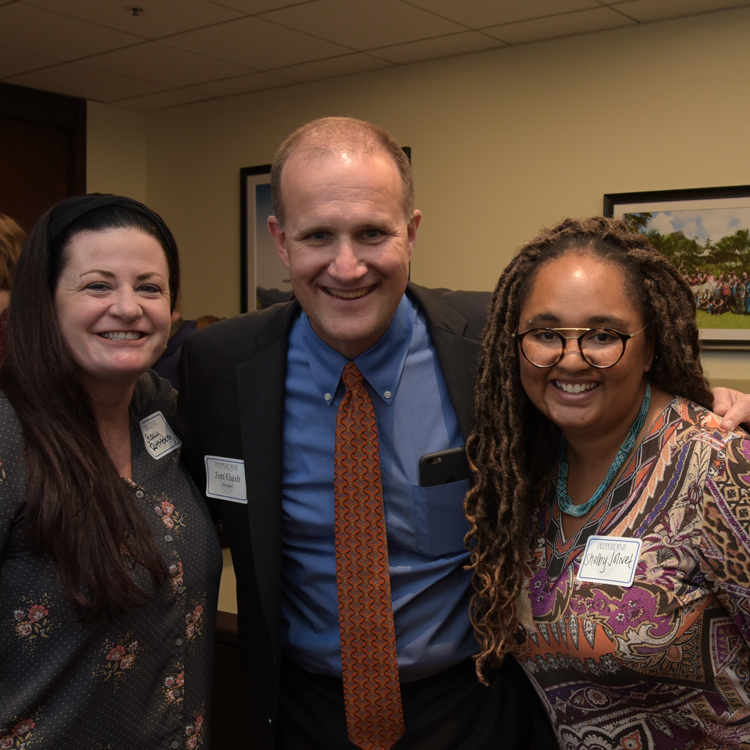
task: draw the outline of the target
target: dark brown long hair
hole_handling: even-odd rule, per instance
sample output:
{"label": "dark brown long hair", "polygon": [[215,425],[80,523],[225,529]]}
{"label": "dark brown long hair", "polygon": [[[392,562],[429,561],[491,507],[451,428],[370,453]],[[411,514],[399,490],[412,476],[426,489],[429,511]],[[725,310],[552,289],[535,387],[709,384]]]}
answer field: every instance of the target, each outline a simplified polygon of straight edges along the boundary
{"label": "dark brown long hair", "polygon": [[119,475],[100,437],[90,397],[60,332],[54,302],[58,279],[65,265],[70,241],[80,232],[134,228],[153,236],[164,249],[170,274],[169,285],[173,305],[179,289],[179,265],[175,241],[159,216],[142,204],[120,196],[87,195],[65,200],[44,214],[30,234],[18,264],[13,286],[7,333],[9,351],[0,369],[0,384],[22,424],[27,475],[24,529],[27,546],[37,555],[48,556],[55,562],[59,587],[83,620],[137,606],[149,598],[130,573],[134,565],[142,567],[159,579],[165,568],[146,522],[134,504],[131,493]]}
{"label": "dark brown long hair", "polygon": [[629,294],[638,306],[654,340],[656,357],[648,374],[649,382],[710,408],[714,400],[702,368],[693,294],[686,282],[664,256],[655,251],[646,237],[635,233],[622,221],[600,217],[581,220],[568,219],[545,231],[523,246],[502,274],[495,290],[484,335],[476,398],[476,427],[466,444],[476,483],[467,495],[466,510],[469,517],[474,589],[471,616],[481,650],[475,661],[481,678],[486,666],[497,666],[515,646],[520,624],[515,603],[525,584],[522,571],[528,549],[530,515],[542,500],[552,458],[556,456],[561,432],[532,405],[521,386],[518,350],[513,335],[518,326],[521,307],[542,265],[569,252],[587,253],[622,268]]}

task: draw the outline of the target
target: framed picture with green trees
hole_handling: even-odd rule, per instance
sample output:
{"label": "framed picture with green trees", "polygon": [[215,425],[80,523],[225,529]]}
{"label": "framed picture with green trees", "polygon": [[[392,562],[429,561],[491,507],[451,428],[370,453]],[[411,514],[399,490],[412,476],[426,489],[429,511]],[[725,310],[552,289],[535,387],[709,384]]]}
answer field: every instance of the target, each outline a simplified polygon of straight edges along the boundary
{"label": "framed picture with green trees", "polygon": [[668,257],[689,283],[695,296],[700,334],[704,348],[750,350],[750,186],[721,187],[604,194],[604,215],[624,218],[638,231],[648,236],[656,248]]}

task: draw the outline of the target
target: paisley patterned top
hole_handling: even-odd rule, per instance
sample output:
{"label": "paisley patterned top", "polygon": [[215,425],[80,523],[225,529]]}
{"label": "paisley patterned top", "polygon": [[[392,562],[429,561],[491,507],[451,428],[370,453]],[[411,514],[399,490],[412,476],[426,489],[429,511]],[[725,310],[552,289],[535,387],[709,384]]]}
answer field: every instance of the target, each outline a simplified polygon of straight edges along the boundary
{"label": "paisley patterned top", "polygon": [[[528,612],[519,659],[545,700],[562,749],[628,750],[702,748],[750,748],[750,440],[745,433],[720,431],[718,419],[710,411],[677,397],[657,420],[618,483],[583,529],[567,541],[563,538],[552,485],[544,509],[535,519],[536,539],[527,570],[528,602],[520,601],[520,610]],[[577,575],[586,541],[592,535],[639,538],[642,544],[632,586],[577,581]]]}
{"label": "paisley patterned top", "polygon": [[93,750],[160,750],[208,747],[207,711],[209,707],[216,606],[222,557],[211,520],[198,490],[179,464],[179,449],[155,459],[147,450],[139,421],[160,410],[170,425],[177,399],[170,385],[150,372],[139,378],[131,405],[132,494],[152,530],[158,548],[169,570],[170,578],[159,586],[143,571],[133,571],[141,584],[154,595],[154,600],[137,609],[89,624],[74,622],[75,612],[56,587],[54,563],[31,554],[24,545],[23,528],[26,469],[22,454],[21,427],[6,397],[0,393],[0,749],[60,750],[70,748]]}

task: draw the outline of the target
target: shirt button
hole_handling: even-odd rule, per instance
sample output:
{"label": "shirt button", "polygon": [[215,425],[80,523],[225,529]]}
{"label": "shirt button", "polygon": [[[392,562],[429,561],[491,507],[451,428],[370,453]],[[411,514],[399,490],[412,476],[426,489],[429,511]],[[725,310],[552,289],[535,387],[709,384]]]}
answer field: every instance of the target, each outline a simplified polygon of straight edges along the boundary
{"label": "shirt button", "polygon": [[180,594],[184,593],[185,589],[185,587],[184,586],[180,586],[177,588],[177,592]]}
{"label": "shirt button", "polygon": [[385,398],[387,399],[391,398],[392,394],[391,391],[387,390],[384,393]]}
{"label": "shirt button", "polygon": [[173,540],[173,539],[172,535],[168,534],[164,537],[167,542],[172,542]]}
{"label": "shirt button", "polygon": [[179,647],[180,646],[183,644],[183,640],[181,638],[177,638],[175,641],[175,645]]}
{"label": "shirt button", "polygon": [[328,393],[326,393],[325,392],[324,397],[326,401],[330,401],[332,398],[332,394]]}
{"label": "shirt button", "polygon": [[141,490],[140,489],[136,491],[136,497],[141,498],[143,498],[145,493]]}
{"label": "shirt button", "polygon": [[174,748],[178,748],[180,743],[176,740],[171,742],[171,747]]}

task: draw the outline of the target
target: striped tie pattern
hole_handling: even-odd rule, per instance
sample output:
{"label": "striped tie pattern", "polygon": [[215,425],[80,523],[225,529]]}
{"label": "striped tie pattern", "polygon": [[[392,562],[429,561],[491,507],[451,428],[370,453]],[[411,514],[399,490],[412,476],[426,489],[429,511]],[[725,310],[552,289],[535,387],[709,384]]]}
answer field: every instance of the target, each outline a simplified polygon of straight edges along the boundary
{"label": "striped tie pattern", "polygon": [[373,407],[361,373],[351,360],[343,370],[342,377],[346,390],[338,410],[335,447],[335,535],[342,669],[348,736],[350,741],[364,750],[389,750],[404,732],[404,725],[398,673],[377,431]]}

